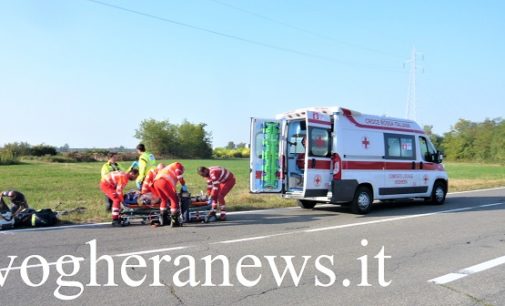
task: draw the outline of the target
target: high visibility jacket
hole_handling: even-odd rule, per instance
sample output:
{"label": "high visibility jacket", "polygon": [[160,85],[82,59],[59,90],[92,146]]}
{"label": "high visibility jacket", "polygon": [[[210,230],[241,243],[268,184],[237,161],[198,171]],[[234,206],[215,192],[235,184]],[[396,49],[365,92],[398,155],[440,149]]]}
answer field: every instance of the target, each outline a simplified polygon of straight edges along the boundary
{"label": "high visibility jacket", "polygon": [[159,171],[155,179],[155,181],[160,179],[164,179],[168,181],[174,187],[174,189],[177,184],[179,181],[181,185],[185,185],[185,182],[183,176],[184,171],[184,167],[180,163],[176,162],[167,166],[160,170]]}
{"label": "high visibility jacket", "polygon": [[220,184],[224,183],[234,175],[228,170],[222,167],[216,166],[212,167],[209,167],[209,175],[207,178],[207,194],[211,196],[212,198],[216,198],[219,187]]}
{"label": "high visibility jacket", "polygon": [[111,172],[104,177],[106,178],[102,178],[101,183],[104,184],[108,185],[109,188],[114,189],[115,189],[120,201],[123,201],[123,191],[127,184],[128,184],[129,178],[128,174],[122,171],[113,171],[115,172]]}
{"label": "high visibility jacket", "polygon": [[116,171],[124,171],[123,167],[122,167],[117,163],[112,163],[108,161],[102,166],[101,171],[101,177],[104,178],[105,178],[105,176],[111,172]]}
{"label": "high visibility jacket", "polygon": [[137,185],[141,184],[149,171],[157,165],[155,165],[156,161],[154,155],[150,153],[146,152],[145,152],[140,155],[138,162],[139,164],[139,174],[136,180],[137,184]]}
{"label": "high visibility jacket", "polygon": [[150,170],[144,179],[142,186],[141,193],[141,194],[145,194],[146,193],[151,192],[154,182],[155,179],[159,171],[164,168],[163,164],[159,164],[157,167]]}

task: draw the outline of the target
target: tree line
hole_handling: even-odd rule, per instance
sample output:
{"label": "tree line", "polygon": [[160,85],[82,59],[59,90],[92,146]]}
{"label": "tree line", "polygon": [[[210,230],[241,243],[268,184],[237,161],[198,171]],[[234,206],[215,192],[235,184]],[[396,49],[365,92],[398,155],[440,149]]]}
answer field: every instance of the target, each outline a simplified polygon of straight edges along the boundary
{"label": "tree line", "polygon": [[[246,144],[229,142],[226,147],[212,149],[211,134],[204,123],[191,123],[185,120],[180,124],[173,124],[166,120],[159,121],[152,119],[146,119],[141,122],[134,135],[140,142],[144,143],[149,150],[158,156],[168,158],[245,158],[249,157],[250,151]],[[505,163],[505,120],[499,118],[495,119],[487,119],[482,122],[477,122],[461,119],[446,133],[442,136],[432,133],[433,126],[425,126],[424,130],[437,148],[443,152],[446,160],[451,161],[469,161]],[[4,145],[0,150],[0,164],[7,164],[16,162],[17,158],[23,156],[34,156],[44,158],[50,161],[66,162],[71,161],[85,161],[96,160],[97,156],[106,156],[106,152],[88,152],[89,157],[82,152],[65,152],[69,149],[67,145],[58,149],[50,145],[42,144],[33,146],[25,142],[17,142]]]}
{"label": "tree line", "polygon": [[505,120],[499,118],[495,119],[487,119],[482,122],[473,122],[465,119],[461,119],[452,127],[450,131],[441,136],[431,133],[432,126],[425,126],[425,130],[437,148],[443,152],[446,160],[453,161],[467,161],[488,162],[505,163]]}

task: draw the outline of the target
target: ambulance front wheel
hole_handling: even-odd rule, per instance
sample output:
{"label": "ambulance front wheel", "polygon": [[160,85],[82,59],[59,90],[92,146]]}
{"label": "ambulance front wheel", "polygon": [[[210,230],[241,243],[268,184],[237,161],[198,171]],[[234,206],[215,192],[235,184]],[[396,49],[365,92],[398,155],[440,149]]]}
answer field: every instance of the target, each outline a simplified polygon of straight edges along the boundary
{"label": "ambulance front wheel", "polygon": [[370,188],[366,186],[360,186],[356,191],[354,198],[351,204],[351,209],[353,213],[358,214],[367,214],[371,209],[373,201],[373,196],[372,192]]}
{"label": "ambulance front wheel", "polygon": [[436,181],[433,187],[432,195],[430,199],[433,204],[438,205],[442,205],[445,201],[447,191],[446,186],[443,181],[438,180],[440,181]]}
{"label": "ambulance front wheel", "polygon": [[317,202],[316,201],[302,200],[298,200],[298,205],[302,208],[306,209],[310,209],[314,208]]}

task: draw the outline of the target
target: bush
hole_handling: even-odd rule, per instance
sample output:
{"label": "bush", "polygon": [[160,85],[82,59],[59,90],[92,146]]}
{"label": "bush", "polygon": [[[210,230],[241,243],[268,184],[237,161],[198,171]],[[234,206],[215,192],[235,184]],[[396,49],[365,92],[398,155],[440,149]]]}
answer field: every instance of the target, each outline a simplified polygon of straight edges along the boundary
{"label": "bush", "polygon": [[30,149],[30,155],[35,156],[42,156],[49,155],[53,156],[57,154],[57,152],[56,147],[42,144],[34,146]]}
{"label": "bush", "polygon": [[250,154],[250,149],[248,148],[227,149],[225,148],[215,148],[213,152],[214,159],[215,158],[223,159],[240,158],[249,158]]}
{"label": "bush", "polygon": [[17,158],[12,151],[13,150],[7,149],[2,149],[4,150],[0,150],[0,165],[10,165],[19,163]]}
{"label": "bush", "polygon": [[13,156],[15,158],[23,156],[27,156],[31,154],[31,145],[25,142],[15,142],[13,143],[8,143],[4,145],[3,149],[9,151]]}

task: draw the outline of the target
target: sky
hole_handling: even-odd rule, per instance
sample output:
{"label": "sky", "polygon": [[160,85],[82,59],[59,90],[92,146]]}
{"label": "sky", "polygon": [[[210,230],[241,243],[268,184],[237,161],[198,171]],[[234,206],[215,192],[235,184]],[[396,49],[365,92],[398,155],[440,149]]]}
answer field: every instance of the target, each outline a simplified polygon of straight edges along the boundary
{"label": "sky", "polygon": [[214,146],[225,146],[229,141],[249,143],[250,117],[273,118],[277,114],[298,108],[320,106],[340,106],[366,113],[405,118],[411,66],[405,64],[412,56],[412,49],[417,50],[416,99],[416,118],[421,125],[432,125],[434,133],[445,134],[460,118],[476,122],[505,116],[505,38],[505,1],[429,1],[223,0],[99,0],[0,0],[0,109],[1,115],[0,146],[12,142],[43,143],[58,146],[107,148],[120,146],[134,147],[139,141],[133,136],[141,121],[151,118],[177,124],[185,119],[193,123],[206,123]]}

